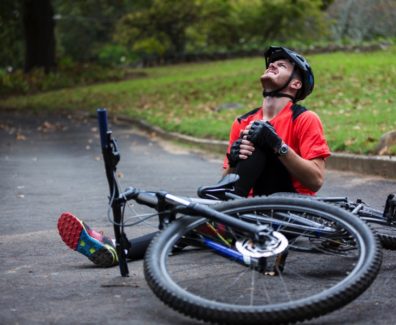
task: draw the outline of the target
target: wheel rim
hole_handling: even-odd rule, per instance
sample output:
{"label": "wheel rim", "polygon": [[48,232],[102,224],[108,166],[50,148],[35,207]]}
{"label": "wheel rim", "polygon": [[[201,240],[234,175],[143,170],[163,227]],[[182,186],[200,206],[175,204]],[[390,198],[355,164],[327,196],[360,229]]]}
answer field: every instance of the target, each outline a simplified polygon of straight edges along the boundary
{"label": "wheel rim", "polygon": [[[251,268],[241,265],[237,265],[234,261],[230,261],[207,250],[194,248],[184,249],[180,254],[168,255],[178,238],[177,235],[168,241],[159,262],[168,282],[172,284],[175,291],[195,299],[202,299],[213,305],[213,300],[220,305],[238,306],[242,309],[247,308],[263,308],[276,305],[280,307],[290,304],[303,303],[307,299],[319,299],[323,292],[336,292],[338,288],[344,286],[359,272],[365,257],[365,247],[359,234],[335,217],[322,212],[314,211],[315,214],[344,226],[344,230],[349,233],[349,241],[353,240],[356,249],[342,250],[342,254],[337,254],[337,246],[327,250],[327,254],[312,254],[312,250],[302,251],[290,250],[287,258],[285,271],[277,276],[264,275]],[[205,221],[200,220],[190,225],[190,230],[186,230],[184,235],[188,235],[195,228]],[[267,212],[272,209],[281,209],[285,207],[273,206],[265,208]],[[306,207],[293,207],[297,211],[308,211]],[[338,245],[345,247],[345,242]],[[319,246],[316,241],[314,246]],[[256,208],[263,210],[260,206]],[[191,238],[192,243],[195,238]]]}

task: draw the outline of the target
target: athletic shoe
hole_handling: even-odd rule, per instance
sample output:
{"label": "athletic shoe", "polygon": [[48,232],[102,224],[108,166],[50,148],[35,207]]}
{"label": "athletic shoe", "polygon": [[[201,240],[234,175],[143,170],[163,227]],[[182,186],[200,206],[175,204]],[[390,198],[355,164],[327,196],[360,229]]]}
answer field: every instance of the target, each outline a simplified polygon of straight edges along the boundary
{"label": "athletic shoe", "polygon": [[100,233],[93,230],[71,213],[66,212],[60,216],[57,224],[59,233],[64,243],[72,249],[79,252],[87,257],[95,264],[99,266],[106,267],[116,265],[118,262],[117,254],[112,240]]}

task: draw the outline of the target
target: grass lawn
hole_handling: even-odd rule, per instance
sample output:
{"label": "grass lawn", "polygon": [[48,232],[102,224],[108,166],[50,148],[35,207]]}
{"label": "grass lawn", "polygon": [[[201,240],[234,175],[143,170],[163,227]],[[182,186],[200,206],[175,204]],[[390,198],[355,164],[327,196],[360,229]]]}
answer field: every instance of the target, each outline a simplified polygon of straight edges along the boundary
{"label": "grass lawn", "polygon": [[[136,79],[54,91],[28,96],[9,97],[0,101],[0,106],[20,109],[55,110],[61,109],[93,111],[98,107],[106,107],[114,114],[122,114],[141,119],[165,129],[204,138],[227,139],[230,125],[235,117],[261,105],[262,98],[259,77],[264,67],[264,61],[261,57],[194,64],[189,64],[143,69],[147,76]],[[327,138],[332,151],[343,151],[357,153],[370,153],[383,133],[396,129],[396,46],[384,51],[365,53],[335,53],[307,56],[315,72],[316,83],[314,93],[301,104],[318,113],[324,125]],[[219,109],[226,104],[233,104],[236,109]],[[392,152],[396,155],[396,147]]]}

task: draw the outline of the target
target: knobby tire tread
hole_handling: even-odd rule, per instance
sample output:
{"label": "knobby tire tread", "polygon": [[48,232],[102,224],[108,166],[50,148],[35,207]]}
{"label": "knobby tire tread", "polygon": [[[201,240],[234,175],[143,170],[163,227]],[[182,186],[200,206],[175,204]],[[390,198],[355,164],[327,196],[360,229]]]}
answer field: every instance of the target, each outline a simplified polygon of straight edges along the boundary
{"label": "knobby tire tread", "polygon": [[352,301],[368,288],[375,278],[381,265],[382,257],[378,244],[377,239],[363,222],[357,218],[352,220],[347,219],[346,211],[336,207],[314,201],[302,201],[298,198],[276,197],[272,198],[258,198],[239,200],[217,205],[217,210],[229,209],[233,207],[262,204],[270,202],[276,202],[282,204],[302,204],[319,208],[325,208],[336,213],[338,217],[343,216],[345,222],[349,222],[362,236],[368,251],[363,269],[355,277],[335,290],[326,290],[314,298],[310,297],[304,301],[300,301],[278,305],[271,305],[248,308],[239,308],[232,305],[209,302],[193,296],[192,298],[170,287],[163,275],[159,264],[162,248],[169,239],[176,235],[191,223],[196,222],[197,218],[186,216],[175,222],[153,239],[147,251],[144,266],[146,280],[153,291],[163,302],[172,308],[188,316],[201,320],[212,322],[232,324],[236,323],[253,324],[261,323],[272,324],[279,324],[302,321],[323,315],[339,308]]}

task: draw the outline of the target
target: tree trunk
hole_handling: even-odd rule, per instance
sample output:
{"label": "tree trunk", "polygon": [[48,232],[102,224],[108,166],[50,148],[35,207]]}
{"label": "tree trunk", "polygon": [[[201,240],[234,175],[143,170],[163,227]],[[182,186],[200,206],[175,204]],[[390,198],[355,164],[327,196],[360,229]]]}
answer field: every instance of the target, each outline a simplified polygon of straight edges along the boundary
{"label": "tree trunk", "polygon": [[25,73],[36,67],[43,68],[47,74],[49,72],[55,67],[55,43],[54,28],[55,24],[53,18],[53,10],[51,0],[24,0],[23,5],[23,18],[25,37]]}

